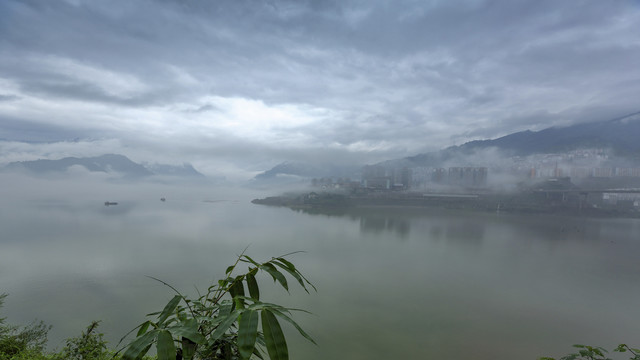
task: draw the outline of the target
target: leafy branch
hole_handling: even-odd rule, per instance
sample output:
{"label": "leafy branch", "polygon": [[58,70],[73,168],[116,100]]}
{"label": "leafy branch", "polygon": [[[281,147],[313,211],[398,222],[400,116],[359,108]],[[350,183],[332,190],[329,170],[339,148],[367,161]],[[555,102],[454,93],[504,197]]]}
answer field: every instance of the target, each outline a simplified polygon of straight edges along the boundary
{"label": "leafy branch", "polygon": [[[141,359],[155,343],[158,360],[227,359],[231,360],[256,358],[264,359],[265,350],[271,360],[288,360],[288,349],[279,319],[291,324],[306,339],[315,344],[314,340],[294,321],[291,315],[293,311],[304,311],[262,301],[256,276],[258,272],[264,272],[288,292],[289,286],[287,275],[294,280],[308,293],[310,288],[317,291],[314,285],[289,261],[284,258],[295,253],[286,254],[261,263],[254,260],[243,252],[225,272],[225,277],[207,288],[207,292],[192,300],[164,281],[151,277],[172,289],[176,294],[165,306],[162,311],[148,314],[154,320],[148,320],[136,327],[121,339],[121,344],[128,335],[137,330],[136,337],[119,351],[124,351],[121,359],[130,360]],[[238,275],[233,274],[241,263],[248,264],[248,270]]]}
{"label": "leafy branch", "polygon": [[[587,345],[576,344],[572,346],[578,349],[578,351],[562,357],[557,360],[613,360],[606,356],[607,350],[601,347],[595,347]],[[625,344],[620,344],[612,351],[622,353],[629,352],[631,356],[628,360],[640,360],[640,349],[632,348]],[[556,360],[555,358],[549,357],[542,357],[537,360]]]}

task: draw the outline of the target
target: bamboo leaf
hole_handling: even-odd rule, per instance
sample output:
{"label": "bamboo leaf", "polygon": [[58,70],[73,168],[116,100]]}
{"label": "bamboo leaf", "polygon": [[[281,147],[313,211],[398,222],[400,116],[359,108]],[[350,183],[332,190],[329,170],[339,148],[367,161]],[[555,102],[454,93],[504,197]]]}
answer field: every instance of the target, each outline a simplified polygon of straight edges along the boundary
{"label": "bamboo leaf", "polygon": [[305,282],[309,285],[316,291],[317,291],[316,287],[303,275],[297,269],[292,263],[281,257],[277,257],[279,258],[275,258],[284,264],[288,267],[293,271],[297,273],[300,277],[305,280]]}
{"label": "bamboo leaf", "polygon": [[233,309],[231,304],[223,303],[221,303],[219,307],[219,316],[227,316],[231,313]]}
{"label": "bamboo leaf", "polygon": [[275,282],[277,280],[288,292],[288,286],[287,281],[283,274],[277,270],[275,266],[272,264],[267,262],[267,263],[262,264],[260,268],[264,270],[270,274],[273,278]]}
{"label": "bamboo leaf", "polygon": [[243,308],[244,306],[244,300],[239,297],[244,297],[245,293],[244,291],[244,287],[241,276],[238,276],[232,284],[229,289],[229,293],[230,293],[234,301],[235,306],[238,308]]}
{"label": "bamboo leaf", "polygon": [[208,340],[210,344],[212,343],[220,338],[231,326],[237,319],[242,312],[236,310],[232,312],[218,325],[216,329],[211,335]]}
{"label": "bamboo leaf", "polygon": [[133,342],[128,345],[127,349],[123,355],[122,354],[122,359],[127,360],[134,360],[141,356],[145,355],[147,350],[154,341],[160,330],[153,330],[148,332],[141,336],[136,338]]}
{"label": "bamboo leaf", "polygon": [[135,360],[144,360],[145,356],[145,354],[147,354],[152,345],[153,344],[150,344],[146,346],[140,354]]}
{"label": "bamboo leaf", "polygon": [[271,360],[288,360],[288,350],[283,332],[275,316],[271,311],[265,309],[261,311],[262,324],[262,328],[264,335],[266,347]]}
{"label": "bamboo leaf", "polygon": [[138,337],[147,332],[148,329],[151,323],[150,321],[147,321],[142,324],[141,325],[139,331],[138,331],[136,336]]}
{"label": "bamboo leaf", "polygon": [[256,299],[254,300],[259,300],[260,294],[258,285],[254,275],[252,274],[247,274],[246,279],[247,285],[251,298]]}
{"label": "bamboo leaf", "polygon": [[264,360],[264,358],[262,354],[258,349],[257,347],[255,348],[254,349],[253,355],[254,355],[259,358],[259,359]]}
{"label": "bamboo leaf", "polygon": [[277,309],[270,309],[273,313],[277,315],[291,324],[296,328],[301,335],[314,344],[317,345],[317,344],[313,339],[313,338],[306,333],[294,320],[285,313]]}
{"label": "bamboo leaf", "polygon": [[254,349],[257,335],[257,331],[259,316],[258,312],[250,310],[243,312],[239,319],[238,338],[238,349],[240,354],[243,359],[249,359]]}
{"label": "bamboo leaf", "polygon": [[276,261],[272,261],[273,264],[281,268],[286,271],[293,277],[294,277],[307,293],[309,293],[302,278],[295,270],[296,269],[293,270],[287,266]]}
{"label": "bamboo leaf", "polygon": [[176,360],[176,349],[174,343],[173,338],[171,334],[168,330],[161,330],[158,334],[157,343],[156,347],[157,351],[158,360]]}
{"label": "bamboo leaf", "polygon": [[249,260],[244,262],[249,262],[253,264],[254,265],[259,267],[261,265],[258,263],[250,257],[247,255],[243,255],[243,257],[247,260]]}
{"label": "bamboo leaf", "polygon": [[192,360],[195,354],[196,348],[196,343],[185,337],[183,337],[181,342],[182,344],[182,351],[183,359],[186,360]]}
{"label": "bamboo leaf", "polygon": [[292,270],[296,270],[295,266],[290,262],[284,258],[280,257],[277,257],[279,258],[275,258],[284,264]]}
{"label": "bamboo leaf", "polygon": [[158,323],[161,324],[165,321],[170,314],[174,311],[182,298],[183,297],[179,295],[175,295],[167,304],[163,310],[162,311],[158,318]]}
{"label": "bamboo leaf", "polygon": [[224,360],[232,360],[232,352],[231,345],[229,342],[225,342],[222,353],[223,357],[224,355]]}
{"label": "bamboo leaf", "polygon": [[183,337],[187,338],[195,343],[200,344],[204,343],[206,339],[204,337],[198,330],[198,322],[194,319],[189,319],[180,325],[178,325],[167,328],[175,337]]}

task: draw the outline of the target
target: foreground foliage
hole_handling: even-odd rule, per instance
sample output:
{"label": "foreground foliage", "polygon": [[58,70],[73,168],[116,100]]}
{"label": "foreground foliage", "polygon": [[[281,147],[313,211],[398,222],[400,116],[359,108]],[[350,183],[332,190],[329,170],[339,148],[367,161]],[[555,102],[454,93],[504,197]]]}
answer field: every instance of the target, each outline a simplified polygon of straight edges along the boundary
{"label": "foreground foliage", "polygon": [[[39,321],[24,327],[5,325],[5,318],[0,318],[0,360],[143,360],[157,359],[162,360],[223,359],[227,360],[258,358],[264,360],[267,354],[271,360],[285,360],[289,358],[286,340],[280,324],[283,319],[297,329],[301,335],[311,342],[316,343],[291,317],[291,311],[304,311],[262,301],[256,276],[261,272],[268,274],[275,282],[288,291],[289,280],[293,279],[307,292],[315,288],[284,255],[265,262],[259,263],[243,253],[226,269],[224,278],[211,285],[204,294],[194,298],[187,297],[169,285],[158,279],[177,293],[160,312],[149,314],[153,319],[144,322],[132,331],[137,331],[135,339],[118,351],[109,350],[102,334],[97,329],[100,322],[94,321],[77,337],[67,339],[64,348],[58,352],[45,352],[48,331],[52,328]],[[240,264],[249,264],[247,271],[240,274],[233,274]],[[157,355],[152,357],[147,355],[154,344]],[[5,298],[5,294],[0,296],[0,309]]]}
{"label": "foreground foliage", "polygon": [[[46,352],[45,348],[47,340],[47,335],[51,327],[41,322],[35,322],[27,326],[22,327],[11,325],[5,325],[5,318],[0,318],[0,360],[118,360],[122,359],[112,350],[108,350],[107,343],[103,338],[103,334],[97,331],[99,321],[93,321],[80,336],[67,339],[64,348],[58,352]],[[0,294],[0,309],[2,306],[6,294]],[[146,357],[140,360],[152,360],[156,357]]]}
{"label": "foreground foliage", "polygon": [[[260,272],[267,273],[274,281],[288,291],[289,285],[286,275],[294,280],[306,291],[314,287],[285,256],[277,257],[265,262],[259,263],[243,253],[225,272],[225,277],[209,287],[205,293],[194,299],[187,297],[163,281],[156,279],[174,290],[176,294],[166,305],[162,311],[150,314],[155,319],[145,321],[132,331],[137,331],[136,338],[125,347],[122,358],[126,360],[135,360],[146,354],[155,344],[158,360],[193,359],[223,359],[227,360],[256,358],[264,359],[265,350],[271,360],[288,360],[288,349],[284,335],[278,319],[283,320],[294,326],[303,337],[314,343],[313,339],[291,318],[291,311],[301,311],[262,301],[256,275]],[[240,263],[249,264],[247,271],[238,275],[232,275]]]}
{"label": "foreground foliage", "polygon": [[[9,325],[5,324],[5,318],[0,318],[0,359],[10,359],[15,358],[21,354],[30,353],[36,354],[41,353],[47,341],[47,334],[52,326],[47,326],[42,322],[35,322],[23,327]],[[0,308],[1,308],[7,295],[5,294],[0,294]]]}
{"label": "foreground foliage", "polygon": [[[99,321],[93,321],[81,335],[66,340],[64,348],[58,352],[44,352],[50,327],[41,322],[35,322],[23,327],[5,324],[5,319],[0,317],[0,360],[191,360],[195,359],[208,360],[224,359],[232,360],[256,358],[265,359],[267,353],[271,360],[289,359],[287,344],[278,319],[286,321],[292,325],[309,341],[316,343],[291,317],[291,311],[301,311],[262,301],[256,275],[260,272],[267,273],[278,284],[288,291],[290,279],[294,279],[306,292],[315,288],[284,255],[259,264],[243,252],[225,272],[225,277],[209,287],[205,294],[193,299],[182,294],[168,284],[156,279],[174,290],[176,294],[160,312],[149,314],[153,319],[144,322],[132,331],[137,331],[135,339],[117,352],[109,349],[102,333],[98,332]],[[604,348],[585,345],[573,345],[578,351],[556,359],[561,360],[611,360]],[[612,351],[628,355],[630,360],[640,360],[640,350],[621,343]],[[240,263],[249,265],[247,271],[238,275],[234,273]],[[156,356],[146,355],[155,344]],[[0,310],[3,304],[6,294],[0,294]],[[542,357],[537,360],[556,360],[552,357]]]}
{"label": "foreground foliage", "polygon": [[[578,349],[577,352],[559,358],[558,360],[612,360],[605,355],[609,352],[607,350],[601,347],[596,347],[585,345],[577,344],[572,346]],[[629,352],[629,360],[640,360],[640,349],[632,348],[625,344],[620,344],[612,351],[623,353]],[[555,358],[549,357],[542,357],[537,360],[556,360]]]}

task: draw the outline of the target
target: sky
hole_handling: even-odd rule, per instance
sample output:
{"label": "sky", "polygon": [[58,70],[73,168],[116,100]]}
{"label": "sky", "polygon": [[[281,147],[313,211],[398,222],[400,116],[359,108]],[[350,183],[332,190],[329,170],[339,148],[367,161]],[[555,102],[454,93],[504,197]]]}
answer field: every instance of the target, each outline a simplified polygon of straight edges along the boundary
{"label": "sky", "polygon": [[504,0],[500,1],[372,0],[5,0],[0,2],[0,165],[13,161],[119,153],[135,161],[175,164],[190,163],[205,174],[244,180],[285,161],[349,164],[365,164],[432,151],[473,140],[496,138],[513,132],[617,118],[640,110],[640,0]]}

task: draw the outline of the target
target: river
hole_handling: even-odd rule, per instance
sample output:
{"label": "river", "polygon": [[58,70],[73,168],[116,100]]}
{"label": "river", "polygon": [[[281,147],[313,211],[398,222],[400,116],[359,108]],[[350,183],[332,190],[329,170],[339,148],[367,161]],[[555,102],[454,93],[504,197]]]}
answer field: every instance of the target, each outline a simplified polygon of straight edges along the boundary
{"label": "river", "polygon": [[[308,310],[313,314],[295,313],[295,318],[316,339],[318,346],[309,343],[292,329],[287,330],[292,359],[535,359],[541,356],[561,356],[571,351],[571,343],[595,344],[611,348],[621,341],[640,346],[640,219],[596,219],[542,215],[454,212],[420,208],[374,208],[314,213],[250,204],[252,198],[278,194],[218,189],[177,189],[160,185],[139,191],[124,185],[113,185],[101,193],[59,186],[65,191],[34,190],[29,196],[6,193],[11,200],[0,205],[0,291],[9,294],[1,314],[11,323],[28,323],[37,319],[52,325],[50,348],[61,348],[65,337],[78,335],[92,320],[102,320],[101,329],[113,346],[129,330],[144,320],[144,314],[159,310],[173,294],[169,288],[145,276],[157,277],[190,295],[212,283],[245,247],[251,257],[262,260],[294,251],[305,251],[289,257],[319,290],[309,294],[293,286],[289,294],[273,286],[269,276],[259,277],[267,300]],[[104,201],[118,201],[118,206],[104,206]]]}

